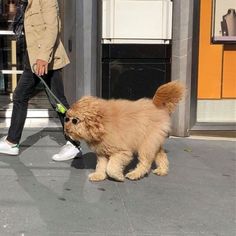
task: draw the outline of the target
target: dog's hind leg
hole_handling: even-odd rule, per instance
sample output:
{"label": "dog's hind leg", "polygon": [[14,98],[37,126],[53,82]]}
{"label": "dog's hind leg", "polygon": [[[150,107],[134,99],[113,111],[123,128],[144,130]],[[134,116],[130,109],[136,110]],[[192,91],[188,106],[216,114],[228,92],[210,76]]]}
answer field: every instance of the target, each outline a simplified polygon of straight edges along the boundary
{"label": "dog's hind leg", "polygon": [[152,164],[155,158],[155,156],[157,152],[160,148],[160,141],[162,141],[162,137],[161,136],[157,136],[156,132],[155,134],[149,136],[145,141],[140,147],[138,151],[138,158],[139,162],[134,170],[126,174],[126,177],[131,180],[137,180],[141,178],[150,171],[151,167]]}
{"label": "dog's hind leg", "polygon": [[163,176],[168,174],[169,166],[169,162],[167,156],[167,155],[163,149],[164,148],[160,148],[159,152],[157,154],[155,160],[155,164],[156,162],[157,167],[154,171],[153,169],[153,173],[160,176]]}
{"label": "dog's hind leg", "polygon": [[107,158],[102,156],[98,156],[97,161],[96,169],[95,172],[91,173],[88,177],[90,181],[101,181],[105,179],[106,179],[107,175],[106,174],[106,169],[108,161],[108,159]]}
{"label": "dog's hind leg", "polygon": [[125,179],[123,172],[125,167],[130,163],[133,158],[133,156],[132,152],[128,151],[122,151],[122,152],[114,154],[115,155],[110,156],[106,171],[108,175],[109,176],[114,179],[118,181],[124,181]]}
{"label": "dog's hind leg", "polygon": [[[141,178],[146,174],[148,173],[151,168],[151,164],[152,164],[154,158],[154,155],[149,153],[140,153],[139,151],[139,157],[138,155],[139,162],[134,170],[133,170],[128,173],[124,176],[131,180],[137,180]],[[153,156],[151,159],[151,161],[149,155]]]}

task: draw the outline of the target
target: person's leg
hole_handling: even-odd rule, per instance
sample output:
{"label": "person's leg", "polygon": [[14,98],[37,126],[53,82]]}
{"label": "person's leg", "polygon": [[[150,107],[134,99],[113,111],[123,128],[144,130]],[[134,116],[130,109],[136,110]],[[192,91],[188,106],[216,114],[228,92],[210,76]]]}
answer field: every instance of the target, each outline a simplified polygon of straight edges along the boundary
{"label": "person's leg", "polygon": [[27,114],[28,102],[36,85],[36,80],[34,80],[33,76],[31,71],[27,70],[25,70],[22,75],[20,80],[14,92],[13,97],[13,108],[11,120],[11,124],[9,129],[8,134],[7,140],[12,143],[18,144],[20,141]]}
{"label": "person's leg", "polygon": [[[51,90],[60,101],[66,108],[70,108],[66,98],[64,94],[64,87],[62,77],[62,71],[60,70],[51,70],[44,78]],[[65,138],[67,141],[66,145],[63,146],[59,153],[54,155],[52,159],[56,161],[61,161],[73,159],[74,157],[83,155],[82,154],[81,148],[80,146],[80,142],[74,141],[64,134]],[[57,112],[62,125],[64,131],[64,120],[65,114],[63,114],[59,112]],[[55,109],[55,105],[52,100],[51,102],[50,96],[48,96],[50,102],[53,108]]]}
{"label": "person's leg", "polygon": [[[48,72],[48,73],[44,78],[45,81],[51,90],[55,95],[67,109],[69,109],[69,105],[66,98],[64,94],[64,87],[62,78],[62,74],[61,70],[52,70]],[[61,123],[62,125],[63,128],[64,126],[64,119],[65,115],[59,112],[57,112],[58,115]],[[49,101],[54,110],[56,109],[56,105],[50,98],[50,96],[48,96]]]}
{"label": "person's leg", "polygon": [[26,52],[25,56],[24,69],[23,73],[21,77],[13,94],[13,108],[11,120],[11,124],[8,132],[7,141],[8,141],[15,144],[19,144],[24,126],[27,114],[28,102],[35,88],[39,82],[38,78],[35,77],[31,70],[31,67],[29,61],[28,53]]}
{"label": "person's leg", "polygon": [[7,137],[3,137],[0,141],[0,153],[3,153],[13,155],[18,155],[19,151],[19,149],[18,145],[20,141],[25,122],[27,114],[28,102],[38,82],[37,78],[34,77],[32,72],[31,71],[29,63],[27,54],[26,54],[24,67],[24,71],[21,77],[13,94],[13,108],[10,128],[9,128]]}

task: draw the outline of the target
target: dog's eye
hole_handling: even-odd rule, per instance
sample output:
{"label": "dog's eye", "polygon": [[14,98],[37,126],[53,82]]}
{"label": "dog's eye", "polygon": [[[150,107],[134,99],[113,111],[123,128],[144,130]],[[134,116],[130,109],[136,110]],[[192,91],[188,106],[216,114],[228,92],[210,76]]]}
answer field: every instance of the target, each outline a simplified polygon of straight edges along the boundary
{"label": "dog's eye", "polygon": [[66,117],[64,118],[64,122],[66,122],[66,123],[70,121],[70,118]]}
{"label": "dog's eye", "polygon": [[73,117],[72,122],[74,124],[76,124],[80,121],[78,119],[74,118]]}
{"label": "dog's eye", "polygon": [[70,121],[75,125],[81,121],[77,118],[73,118],[65,117],[64,120],[65,124],[66,123]]}

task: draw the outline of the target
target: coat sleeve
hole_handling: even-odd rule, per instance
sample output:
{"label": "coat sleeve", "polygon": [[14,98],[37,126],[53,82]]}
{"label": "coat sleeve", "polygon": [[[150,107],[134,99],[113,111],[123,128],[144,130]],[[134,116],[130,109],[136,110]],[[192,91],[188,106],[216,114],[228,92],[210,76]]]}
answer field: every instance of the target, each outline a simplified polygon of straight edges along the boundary
{"label": "coat sleeve", "polygon": [[52,59],[53,50],[55,46],[60,29],[59,14],[59,9],[57,0],[42,0],[40,1],[41,5],[41,11],[43,19],[45,26],[45,30],[43,34],[44,36],[41,40],[39,45],[40,49],[39,53],[38,58],[39,59],[46,61],[50,63]]}

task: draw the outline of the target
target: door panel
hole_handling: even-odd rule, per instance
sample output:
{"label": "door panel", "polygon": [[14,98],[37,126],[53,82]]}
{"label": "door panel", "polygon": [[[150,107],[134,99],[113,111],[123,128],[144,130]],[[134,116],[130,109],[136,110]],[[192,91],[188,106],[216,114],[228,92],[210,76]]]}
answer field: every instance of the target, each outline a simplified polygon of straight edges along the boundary
{"label": "door panel", "polygon": [[222,45],[211,45],[211,6],[212,8],[211,0],[205,0],[201,1],[200,16],[200,29],[199,52],[198,87],[198,99],[220,99],[221,97],[222,59],[223,53],[223,49]]}
{"label": "door panel", "polygon": [[[198,92],[197,115],[197,122],[209,122],[211,123],[218,122],[228,123],[235,122],[236,92],[236,45],[213,44],[211,40],[212,20],[212,0],[201,0],[200,13],[200,26],[199,49],[198,76]],[[232,5],[227,1],[221,0],[222,6],[227,9],[232,6],[236,9],[236,5]],[[217,21],[217,26],[220,27],[221,19],[223,17],[218,17]],[[233,1],[231,4],[235,4]]]}
{"label": "door panel", "polygon": [[236,98],[236,45],[232,46],[234,45],[228,46],[230,45],[226,46],[225,45],[224,52],[223,73],[223,77],[222,96],[224,98]]}

